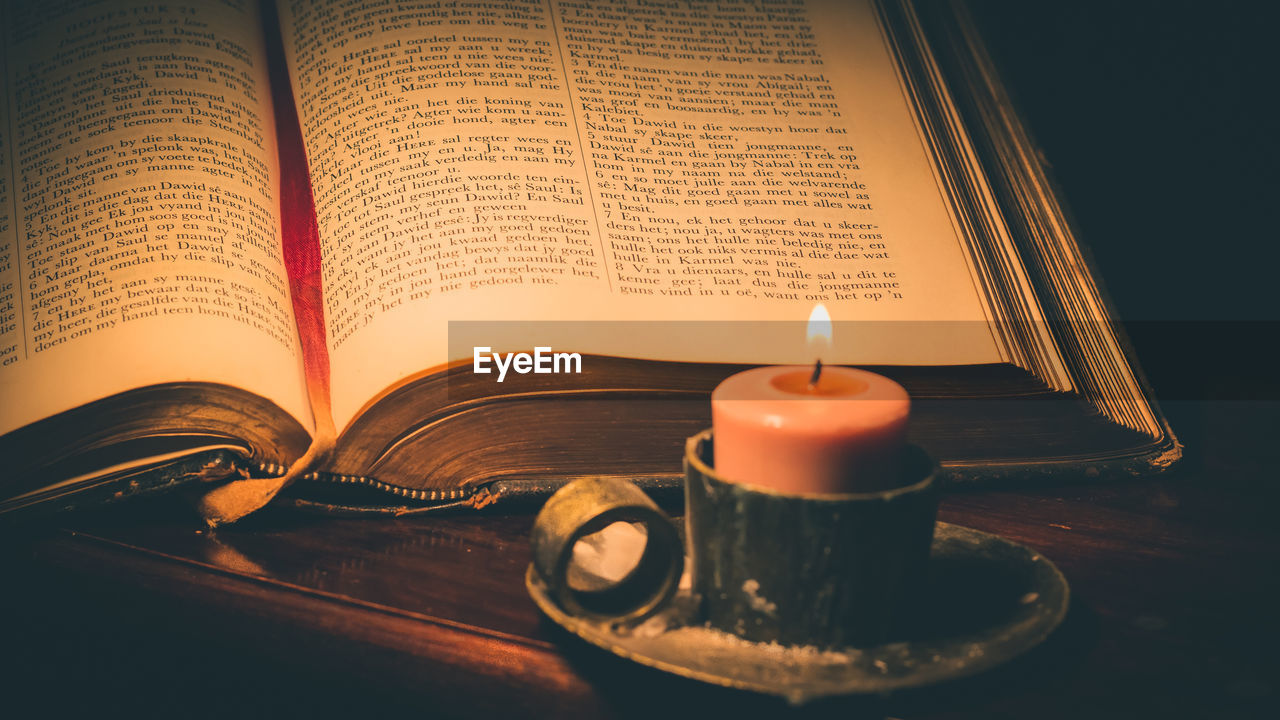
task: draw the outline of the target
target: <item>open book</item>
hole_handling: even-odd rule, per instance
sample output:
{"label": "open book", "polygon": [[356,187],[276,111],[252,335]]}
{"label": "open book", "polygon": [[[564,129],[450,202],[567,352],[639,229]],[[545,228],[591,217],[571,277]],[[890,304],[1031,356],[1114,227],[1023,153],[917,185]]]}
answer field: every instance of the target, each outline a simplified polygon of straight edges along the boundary
{"label": "open book", "polygon": [[[1181,451],[1133,364],[1038,160],[962,12],[901,2],[696,3],[282,1],[264,9],[251,2],[126,2],[7,3],[3,20],[4,122],[0,124],[0,426],[0,510],[119,497],[174,484],[290,474],[297,503],[315,491],[336,505],[481,503],[583,474],[620,474],[654,483],[677,481],[683,439],[709,424],[708,393],[721,378],[748,365],[814,361],[798,329],[819,301],[837,322],[828,362],[871,366],[902,381],[915,396],[914,434],[955,480],[1160,469]],[[475,348],[532,350],[538,343],[579,354],[581,373],[477,374]]]}

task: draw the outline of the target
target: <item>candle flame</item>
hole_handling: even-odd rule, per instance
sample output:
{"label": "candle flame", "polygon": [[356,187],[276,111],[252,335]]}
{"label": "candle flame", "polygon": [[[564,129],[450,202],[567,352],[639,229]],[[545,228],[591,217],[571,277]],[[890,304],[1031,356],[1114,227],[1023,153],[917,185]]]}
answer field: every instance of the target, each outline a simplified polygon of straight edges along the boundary
{"label": "candle flame", "polygon": [[810,349],[814,352],[815,359],[820,358],[822,352],[830,347],[833,332],[831,317],[823,304],[819,303],[815,306],[810,315],[807,328],[807,338]]}

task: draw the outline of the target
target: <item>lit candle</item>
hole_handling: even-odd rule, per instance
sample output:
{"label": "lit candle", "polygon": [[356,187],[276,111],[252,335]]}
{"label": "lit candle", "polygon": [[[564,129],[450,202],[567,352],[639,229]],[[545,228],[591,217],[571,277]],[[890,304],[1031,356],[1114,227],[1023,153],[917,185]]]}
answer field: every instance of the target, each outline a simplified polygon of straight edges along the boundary
{"label": "lit candle", "polygon": [[[792,366],[763,367],[739,373],[723,381],[712,394],[715,470],[725,480],[794,493],[844,493],[882,490],[899,485],[899,463],[905,440],[910,401],[905,389],[887,377],[851,368],[822,366],[820,359],[814,367]],[[830,318],[820,304],[809,321],[810,344],[830,340]]]}

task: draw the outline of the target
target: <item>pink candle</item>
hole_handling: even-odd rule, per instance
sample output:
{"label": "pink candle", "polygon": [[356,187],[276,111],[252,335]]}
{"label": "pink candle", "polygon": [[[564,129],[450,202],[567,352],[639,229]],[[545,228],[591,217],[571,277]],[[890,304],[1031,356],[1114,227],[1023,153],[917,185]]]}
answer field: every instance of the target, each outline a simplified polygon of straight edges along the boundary
{"label": "pink candle", "polygon": [[865,371],[841,367],[825,367],[815,384],[810,384],[814,368],[799,366],[761,367],[733,375],[721,383],[712,394],[715,470],[727,480],[794,493],[841,493],[877,491],[898,486],[899,459],[904,445],[910,401],[905,389],[891,379]]}

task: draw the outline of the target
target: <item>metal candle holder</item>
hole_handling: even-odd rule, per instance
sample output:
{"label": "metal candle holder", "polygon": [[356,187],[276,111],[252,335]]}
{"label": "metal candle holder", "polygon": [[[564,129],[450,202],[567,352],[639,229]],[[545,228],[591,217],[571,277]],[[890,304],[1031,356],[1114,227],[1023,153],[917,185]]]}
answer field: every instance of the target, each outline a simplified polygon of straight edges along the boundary
{"label": "metal candle holder", "polygon": [[936,463],[920,448],[909,445],[903,455],[901,486],[885,491],[843,494],[793,494],[731,482],[714,472],[712,431],[708,430],[690,438],[686,446],[686,530],[692,566],[692,587],[709,625],[752,641],[831,648],[872,645],[892,640],[895,628],[916,603],[924,578],[934,529],[937,501],[934,489]]}
{"label": "metal candle holder", "polygon": [[[731,482],[714,471],[712,431],[708,430],[690,438],[686,446],[686,525],[696,617],[689,619],[755,642],[827,648],[876,645],[893,639],[895,626],[915,606],[931,547],[937,502],[933,487],[936,463],[920,448],[909,445],[904,452],[900,486],[889,490],[846,494],[793,494]],[[533,536],[534,564],[565,610],[578,616],[634,624],[664,609],[676,591],[683,562],[673,525],[639,489],[622,479],[599,477],[575,481],[552,496],[535,521]],[[572,588],[569,578],[575,542],[619,519],[645,524],[649,541],[638,565],[619,582]]]}
{"label": "metal candle holder", "polygon": [[[918,447],[906,448],[899,487],[887,491],[838,495],[797,495],[727,481],[714,470],[712,433],[707,431],[690,438],[686,446],[686,520],[691,586],[679,581],[680,547],[674,524],[630,483],[617,477],[583,478],[557,492],[537,517],[532,538],[534,559],[526,574],[526,586],[535,603],[557,624],[588,642],[621,657],[671,673],[720,685],[779,695],[795,703],[830,695],[877,693],[944,682],[995,667],[1041,643],[1066,615],[1070,589],[1060,572],[1040,552],[967,528],[936,522],[935,462]],[[600,583],[570,582],[573,573],[593,570],[572,560],[574,543],[619,518],[644,528],[647,541],[640,558],[624,577]],[[622,568],[612,565],[606,574],[615,579]],[[595,544],[599,559],[608,551]]]}

